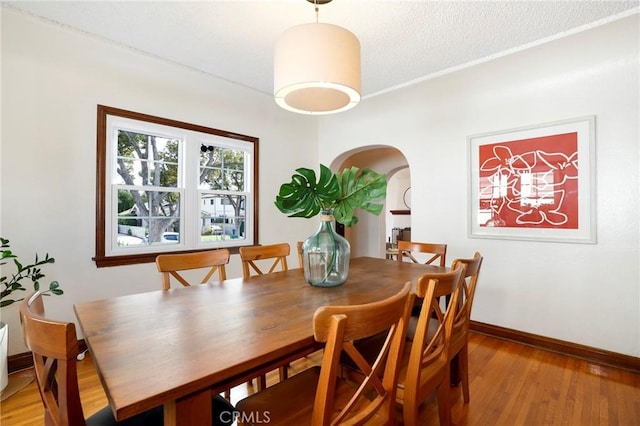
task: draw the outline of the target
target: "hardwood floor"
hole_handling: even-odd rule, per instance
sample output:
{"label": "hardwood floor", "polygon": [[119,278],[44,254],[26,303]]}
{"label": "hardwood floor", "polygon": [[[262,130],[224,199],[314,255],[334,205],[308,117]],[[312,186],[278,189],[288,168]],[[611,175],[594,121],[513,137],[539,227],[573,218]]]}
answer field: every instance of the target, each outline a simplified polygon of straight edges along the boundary
{"label": "hardwood floor", "polygon": [[[472,333],[470,340],[470,404],[463,405],[460,386],[452,391],[452,417],[455,425],[636,425],[640,424],[640,375],[627,371],[604,366],[507,341]],[[35,381],[2,403],[0,421],[3,426],[43,425],[43,411]],[[88,355],[84,360],[78,363],[79,383],[85,415],[89,415],[106,405],[106,398]],[[423,406],[420,417],[423,425],[438,424],[437,408],[435,402],[430,400]],[[315,354],[304,360],[292,363],[293,374],[320,360],[321,355]],[[231,398],[234,403],[253,391],[251,385],[244,384],[232,390]],[[268,375],[268,385],[277,380],[277,371]]]}

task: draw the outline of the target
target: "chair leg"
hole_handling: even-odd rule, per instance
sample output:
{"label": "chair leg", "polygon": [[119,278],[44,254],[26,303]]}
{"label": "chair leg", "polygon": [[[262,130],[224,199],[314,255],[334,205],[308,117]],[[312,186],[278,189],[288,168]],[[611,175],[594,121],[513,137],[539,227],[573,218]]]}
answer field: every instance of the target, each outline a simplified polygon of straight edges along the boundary
{"label": "chair leg", "polygon": [[451,426],[450,399],[450,389],[449,380],[447,379],[438,386],[437,391],[437,399],[439,416],[440,426]]}
{"label": "chair leg", "polygon": [[415,386],[408,385],[405,382],[403,395],[400,399],[396,394],[396,402],[402,404],[402,414],[403,426],[419,426],[418,415],[420,404],[422,404],[427,397],[424,395],[418,395],[418,391]]}
{"label": "chair leg", "polygon": [[279,377],[280,383],[288,378],[288,370],[289,364],[287,364],[287,365],[279,367]]}
{"label": "chair leg", "polygon": [[404,426],[418,426],[418,412],[419,404],[415,397],[409,397],[404,399],[402,403],[403,415]]}
{"label": "chair leg", "polygon": [[458,354],[458,365],[460,377],[462,383],[463,395],[464,403],[469,403],[470,399],[469,394],[469,382],[468,359],[468,346],[466,343],[461,349]]}
{"label": "chair leg", "polygon": [[262,391],[262,390],[266,389],[266,375],[262,374],[264,375],[261,375],[257,378],[258,382],[258,391]]}

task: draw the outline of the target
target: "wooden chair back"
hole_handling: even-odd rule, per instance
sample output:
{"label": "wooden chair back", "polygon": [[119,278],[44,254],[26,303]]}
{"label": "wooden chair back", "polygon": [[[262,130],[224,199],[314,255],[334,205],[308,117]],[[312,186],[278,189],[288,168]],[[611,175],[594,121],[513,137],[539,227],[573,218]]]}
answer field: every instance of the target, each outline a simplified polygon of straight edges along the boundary
{"label": "wooden chair back", "polygon": [[76,358],[79,352],[78,342],[74,323],[49,320],[44,317],[45,311],[41,292],[35,292],[26,297],[20,306],[20,316],[24,340],[28,348],[32,350],[36,380],[45,411],[45,425],[68,426],[82,426],[86,424],[81,403],[77,379]]}
{"label": "wooden chair back", "polygon": [[184,286],[190,286],[190,283],[178,272],[181,271],[208,268],[210,268],[200,283],[208,283],[217,270],[219,279],[221,281],[226,279],[226,266],[229,263],[230,253],[227,249],[218,249],[200,252],[181,254],[164,254],[156,257],[156,265],[158,270],[162,275],[162,284],[164,290],[168,290],[171,285],[171,277],[173,277]]}
{"label": "wooden chair back", "polygon": [[[282,271],[288,270],[287,261],[287,257],[290,253],[290,247],[288,243],[280,243],[278,244],[244,247],[240,247],[239,251],[242,262],[243,274],[243,279],[249,279],[252,275],[252,270],[258,275],[269,274],[277,270],[278,265]],[[256,262],[270,259],[274,259],[270,267],[266,273],[261,270]]]}
{"label": "wooden chair back", "polygon": [[[416,295],[424,299],[419,316],[415,334],[408,350],[408,359],[405,357],[399,383],[398,400],[403,406],[403,417],[407,425],[416,425],[419,407],[433,391],[437,389],[440,425],[450,425],[450,407],[449,394],[450,384],[449,355],[452,330],[465,268],[464,264],[458,264],[455,269],[445,273],[428,273],[421,276],[417,281]],[[450,302],[443,308],[440,302],[441,296],[450,296]],[[438,321],[435,332],[429,330],[430,321]]]}
{"label": "wooden chair back", "polygon": [[298,241],[297,244],[297,252],[298,256],[299,268],[303,268],[304,267],[303,258],[303,246],[304,242],[302,241]]}
{"label": "wooden chair back", "polygon": [[[313,320],[314,336],[317,341],[326,343],[315,397],[311,424],[316,425],[343,424],[363,424],[375,416],[391,424],[394,413],[395,396],[400,365],[399,361],[404,348],[407,321],[413,304],[413,295],[410,295],[411,283],[407,282],[399,293],[385,300],[363,305],[321,307],[315,312]],[[350,395],[340,394],[336,391],[336,383],[340,367],[339,362],[343,351],[356,364],[364,378],[359,387],[348,387]],[[386,331],[387,336],[381,349],[374,361],[370,364],[354,345],[354,341],[376,335]],[[336,405],[337,398],[344,404]]]}
{"label": "wooden chair back", "polygon": [[452,335],[454,340],[468,332],[471,310],[477,283],[483,259],[480,253],[476,252],[473,258],[469,259],[455,259],[452,263],[451,268],[455,268],[458,264],[462,264],[466,265],[465,273],[461,284],[462,286],[459,302],[459,307],[454,320]]}
{"label": "wooden chair back", "polygon": [[457,367],[457,372],[463,388],[463,398],[465,403],[469,402],[468,355],[467,348],[470,317],[473,302],[478,279],[483,260],[483,256],[477,251],[472,259],[455,259],[450,267],[455,268],[460,264],[466,265],[465,273],[461,284],[460,297],[458,305],[458,309],[453,323],[450,353],[450,363],[455,356],[459,356],[457,362],[451,364]]}
{"label": "wooden chair back", "polygon": [[398,251],[397,258],[398,262],[403,262],[405,257],[416,263],[421,263],[411,254],[414,252],[432,254],[432,256],[423,263],[427,264],[434,264],[438,259],[439,261],[438,265],[444,267],[446,263],[446,256],[447,246],[446,244],[432,243],[424,243],[398,240]]}

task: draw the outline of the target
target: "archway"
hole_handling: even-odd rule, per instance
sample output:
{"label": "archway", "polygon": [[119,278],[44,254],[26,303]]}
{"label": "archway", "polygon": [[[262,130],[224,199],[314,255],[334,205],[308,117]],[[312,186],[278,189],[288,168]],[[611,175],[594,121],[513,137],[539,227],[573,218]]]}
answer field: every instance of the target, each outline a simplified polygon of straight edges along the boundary
{"label": "archway", "polygon": [[[402,200],[405,189],[410,186],[410,176],[406,157],[395,147],[377,145],[363,147],[341,154],[331,163],[330,168],[335,171],[354,166],[361,169],[368,167],[379,173],[386,173],[388,181],[387,195],[383,212],[379,217],[364,213],[358,215],[359,221],[354,227],[345,229],[345,236],[351,244],[351,257],[357,257],[364,256],[385,258],[386,243],[396,220],[389,210],[406,209]],[[406,215],[402,227],[410,227],[410,215]]]}

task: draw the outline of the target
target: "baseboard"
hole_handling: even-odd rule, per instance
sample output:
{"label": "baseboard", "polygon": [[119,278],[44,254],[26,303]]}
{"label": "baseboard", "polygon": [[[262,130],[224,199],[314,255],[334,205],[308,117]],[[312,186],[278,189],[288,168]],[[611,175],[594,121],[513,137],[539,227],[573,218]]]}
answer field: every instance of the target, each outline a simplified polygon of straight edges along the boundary
{"label": "baseboard", "polygon": [[[33,367],[33,358],[31,352],[25,352],[23,353],[11,355],[7,357],[7,366],[9,374],[18,371]],[[84,339],[80,339],[78,342],[80,351],[87,349]]]}
{"label": "baseboard", "polygon": [[622,369],[628,370],[636,373],[640,373],[640,358],[583,345],[573,343],[498,326],[474,321],[470,321],[470,330],[477,333],[483,334],[502,339],[512,341],[534,347],[586,360],[591,362],[603,364]]}
{"label": "baseboard", "polygon": [[29,368],[33,366],[33,360],[31,352],[27,352],[8,356],[7,361],[8,373],[11,374],[11,373]]}

